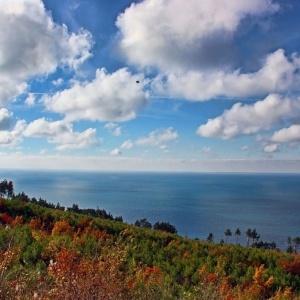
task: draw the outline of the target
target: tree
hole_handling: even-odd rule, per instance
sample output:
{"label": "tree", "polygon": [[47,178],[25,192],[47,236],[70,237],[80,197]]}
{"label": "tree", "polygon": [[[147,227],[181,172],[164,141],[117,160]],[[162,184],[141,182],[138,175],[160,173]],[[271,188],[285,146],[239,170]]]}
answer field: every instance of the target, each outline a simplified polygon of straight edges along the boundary
{"label": "tree", "polygon": [[255,239],[257,242],[260,238],[260,236],[257,232],[256,229],[253,229],[251,233],[251,235],[253,243],[254,243]]}
{"label": "tree", "polygon": [[121,216],[116,216],[114,219],[114,220],[119,222],[123,222],[123,217]]}
{"label": "tree", "polygon": [[158,230],[164,231],[172,234],[177,234],[177,230],[174,225],[172,225],[168,222],[156,222],[153,227],[153,229]]}
{"label": "tree", "polygon": [[290,236],[288,236],[287,241],[287,247],[286,252],[289,253],[293,253],[294,252],[293,249],[292,244],[292,240]]}
{"label": "tree", "polygon": [[247,242],[247,246],[248,248],[250,243],[250,239],[252,236],[252,232],[251,228],[248,228],[246,232]]}
{"label": "tree", "polygon": [[214,242],[214,235],[211,233],[210,232],[207,238],[207,241],[210,242]]}
{"label": "tree", "polygon": [[238,243],[239,236],[241,236],[241,230],[238,228],[237,228],[234,235],[236,236],[236,246]]}
{"label": "tree", "polygon": [[150,229],[152,228],[152,224],[149,222],[148,222],[146,218],[142,218],[144,219],[140,219],[136,221],[134,225],[138,227],[140,227]]}
{"label": "tree", "polygon": [[227,242],[228,237],[232,236],[232,233],[230,229],[226,229],[226,231],[224,233],[226,237],[226,244]]}
{"label": "tree", "polygon": [[296,237],[292,240],[294,244],[294,252],[297,253],[298,251],[298,247],[300,244],[300,237]]}
{"label": "tree", "polygon": [[12,181],[9,181],[7,185],[7,197],[11,199],[12,198],[14,194],[14,190],[13,183]]}
{"label": "tree", "polygon": [[67,208],[67,211],[70,211],[76,213],[80,213],[80,210],[78,205],[74,203],[72,206],[73,207]]}
{"label": "tree", "polygon": [[7,188],[8,184],[6,179],[0,182],[0,196],[3,197],[4,197],[4,194],[5,196],[7,192]]}
{"label": "tree", "polygon": [[250,239],[251,237],[252,241],[252,243],[253,245],[255,240],[258,241],[260,239],[260,235],[257,233],[256,229],[253,229],[253,230],[250,228],[248,228],[246,232],[247,240],[247,247],[249,247]]}

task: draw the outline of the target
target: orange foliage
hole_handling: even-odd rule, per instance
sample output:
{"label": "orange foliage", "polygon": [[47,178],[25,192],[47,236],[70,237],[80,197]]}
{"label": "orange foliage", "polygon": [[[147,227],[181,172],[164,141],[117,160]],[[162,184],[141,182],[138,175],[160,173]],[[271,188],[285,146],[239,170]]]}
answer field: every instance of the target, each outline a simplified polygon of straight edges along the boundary
{"label": "orange foliage", "polygon": [[33,230],[40,230],[42,226],[42,222],[40,218],[34,218],[30,220],[29,225],[32,231]]}
{"label": "orange foliage", "polygon": [[245,292],[258,299],[264,298],[263,299],[269,298],[268,295],[270,294],[270,290],[274,283],[274,279],[273,276],[269,277],[266,281],[265,279],[264,281],[263,274],[265,268],[264,264],[261,264],[257,269],[256,267],[255,273],[253,276],[253,282],[248,288]]}
{"label": "orange foliage", "polygon": [[13,226],[19,225],[23,223],[23,216],[16,216],[12,223]]}
{"label": "orange foliage", "polygon": [[52,235],[56,234],[57,233],[63,233],[70,234],[70,236],[73,232],[73,229],[69,224],[68,222],[64,220],[65,221],[58,221],[54,223],[54,226],[52,230]]}
{"label": "orange foliage", "polygon": [[294,275],[300,275],[300,257],[299,255],[295,255],[297,256],[294,256],[294,260],[281,259],[278,264],[278,266],[286,272],[290,273]]}
{"label": "orange foliage", "polygon": [[75,299],[127,299],[126,295],[127,287],[124,274],[121,270],[121,266],[123,262],[121,257],[113,254],[109,256],[101,257],[93,260],[89,260],[80,256],[79,253],[73,250],[64,248],[56,255],[55,262],[51,261],[48,268],[48,273],[54,277],[54,284],[51,293],[51,298],[56,300]]}
{"label": "orange foliage", "polygon": [[101,239],[105,241],[106,240],[110,238],[110,236],[106,231],[98,230],[93,230],[91,234],[98,239]]}

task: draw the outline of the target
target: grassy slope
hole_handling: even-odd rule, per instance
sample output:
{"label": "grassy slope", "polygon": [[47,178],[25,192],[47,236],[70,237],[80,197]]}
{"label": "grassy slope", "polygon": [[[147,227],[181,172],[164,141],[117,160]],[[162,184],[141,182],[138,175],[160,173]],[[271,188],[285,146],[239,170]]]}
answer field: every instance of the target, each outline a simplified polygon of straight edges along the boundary
{"label": "grassy slope", "polygon": [[[0,215],[3,223],[0,227],[0,249],[1,253],[0,278],[1,299],[12,299],[23,296],[19,299],[31,299],[35,295],[41,299],[90,299],[161,299],[270,299],[297,299],[300,288],[300,258],[296,255],[267,250],[248,248],[231,245],[224,245],[192,240],[163,232],[148,230],[122,223],[44,207],[31,203],[18,200],[2,200],[0,202]],[[10,223],[9,228],[4,223]]]}

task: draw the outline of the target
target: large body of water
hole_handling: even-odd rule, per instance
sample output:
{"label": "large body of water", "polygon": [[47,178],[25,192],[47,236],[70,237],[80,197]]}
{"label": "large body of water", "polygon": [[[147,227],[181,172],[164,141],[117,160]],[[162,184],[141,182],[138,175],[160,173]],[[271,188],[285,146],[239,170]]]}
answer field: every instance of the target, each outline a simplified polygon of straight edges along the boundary
{"label": "large body of water", "polygon": [[[104,209],[116,216],[122,216],[125,222],[132,223],[141,218],[147,218],[152,224],[158,221],[165,221],[175,225],[180,235],[196,238],[205,239],[211,231],[214,235],[216,243],[225,238],[224,231],[229,227],[233,233],[238,226],[242,232],[240,243],[246,245],[245,231],[249,228],[256,229],[263,241],[270,242],[275,241],[278,247],[285,250],[287,237],[300,236],[300,174],[205,174],[183,173],[164,173],[86,172],[22,171],[11,170],[7,171],[1,170],[0,175],[0,180],[6,179],[14,181],[14,188],[16,193],[24,191],[30,197],[42,198],[52,203],[68,207],[75,203],[81,208],[97,208]],[[234,243],[235,239],[233,235],[228,241]]]}

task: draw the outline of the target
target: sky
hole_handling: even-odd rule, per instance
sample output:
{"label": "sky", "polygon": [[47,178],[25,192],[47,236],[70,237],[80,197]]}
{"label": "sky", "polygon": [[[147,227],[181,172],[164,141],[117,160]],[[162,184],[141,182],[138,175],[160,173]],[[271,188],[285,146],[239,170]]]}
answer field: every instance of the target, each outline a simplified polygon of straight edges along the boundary
{"label": "sky", "polygon": [[142,171],[244,172],[300,172],[300,18],[300,2],[296,0],[112,0],[0,0],[0,164],[1,168],[40,169]]}

